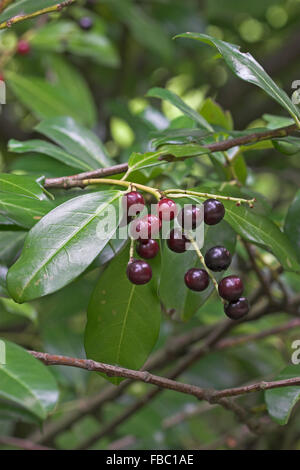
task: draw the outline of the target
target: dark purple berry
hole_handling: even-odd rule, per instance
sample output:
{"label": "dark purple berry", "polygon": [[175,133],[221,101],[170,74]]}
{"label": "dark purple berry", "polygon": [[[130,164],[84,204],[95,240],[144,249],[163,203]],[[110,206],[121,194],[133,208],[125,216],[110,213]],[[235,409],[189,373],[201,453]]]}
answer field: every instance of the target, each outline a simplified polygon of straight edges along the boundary
{"label": "dark purple berry", "polygon": [[204,203],[204,222],[208,225],[214,225],[220,222],[223,218],[225,214],[225,209],[223,204],[219,201],[215,199],[207,199]]}
{"label": "dark purple berry", "polygon": [[149,239],[148,241],[142,242],[139,241],[137,245],[136,250],[139,256],[145,259],[149,259],[153,258],[158,254],[159,250],[159,245],[157,241],[152,239]]}
{"label": "dark purple berry", "polygon": [[184,228],[188,230],[194,229],[200,225],[203,220],[203,211],[200,205],[196,205],[188,204],[183,208],[178,215],[177,219],[180,225]]}
{"label": "dark purple berry", "polygon": [[218,288],[220,296],[226,300],[231,301],[235,301],[242,295],[244,286],[242,280],[237,276],[233,275],[223,278],[219,283]]}
{"label": "dark purple berry", "polygon": [[189,241],[183,233],[181,229],[177,228],[170,230],[168,241],[167,239],[167,244],[170,250],[171,250],[177,253],[182,253],[186,251],[187,245]]}
{"label": "dark purple berry", "polygon": [[125,194],[122,201],[123,207],[128,216],[133,217],[139,214],[144,209],[145,203],[143,195],[137,191],[132,191],[126,194]]}
{"label": "dark purple berry", "polygon": [[157,207],[157,212],[160,219],[160,220],[169,221],[174,219],[177,214],[177,207],[175,202],[171,199],[167,198],[163,198],[158,202]]}
{"label": "dark purple berry", "polygon": [[139,240],[146,241],[157,236],[161,228],[161,222],[156,215],[149,214],[139,219],[135,219],[130,226],[130,234],[133,239]]}
{"label": "dark purple berry", "polygon": [[146,262],[142,260],[133,260],[128,263],[126,274],[127,273],[128,280],[134,284],[139,285],[145,284],[149,282],[151,280],[152,276],[152,270],[149,264]]}
{"label": "dark purple berry", "polygon": [[205,257],[205,263],[207,267],[211,270],[215,272],[217,272],[225,270],[230,266],[231,260],[232,258],[230,253],[225,247],[221,246],[216,246],[211,248],[206,252]]}
{"label": "dark purple berry", "polygon": [[204,270],[202,269],[192,268],[187,271],[184,278],[186,286],[190,289],[194,291],[202,291],[206,289],[208,287],[209,283],[209,277],[208,273]]}
{"label": "dark purple berry", "polygon": [[86,31],[90,30],[93,26],[93,19],[87,16],[86,17],[82,17],[79,21],[79,25],[82,30],[86,30]]}
{"label": "dark purple berry", "polygon": [[225,303],[224,310],[225,314],[231,319],[233,320],[237,320],[242,318],[248,314],[249,310],[249,304],[248,300],[244,297],[241,297],[235,301],[230,302],[226,304]]}

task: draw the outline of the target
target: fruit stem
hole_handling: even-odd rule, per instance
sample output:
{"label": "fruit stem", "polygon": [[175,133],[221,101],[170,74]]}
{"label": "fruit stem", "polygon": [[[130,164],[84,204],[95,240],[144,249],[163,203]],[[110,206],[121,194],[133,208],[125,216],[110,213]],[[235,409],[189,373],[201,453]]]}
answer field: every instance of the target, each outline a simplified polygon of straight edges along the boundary
{"label": "fruit stem", "polygon": [[205,268],[208,274],[211,279],[218,294],[219,296],[218,289],[218,284],[215,278],[211,272],[207,267],[205,263],[205,260],[201,252],[197,243],[191,234],[192,233],[187,232],[187,236],[194,248],[196,252],[198,257]]}
{"label": "fruit stem", "polygon": [[134,257],[134,247],[135,241],[132,237],[130,243],[129,259],[129,263],[131,263],[133,261]]}
{"label": "fruit stem", "polygon": [[186,196],[197,196],[201,198],[211,198],[219,200],[225,200],[235,202],[238,204],[244,203],[248,204],[251,209],[256,201],[256,199],[254,198],[249,200],[241,198],[238,198],[213,194],[187,190],[173,189],[169,189],[171,190],[166,190],[165,189],[164,194],[168,195],[171,198],[178,198]]}
{"label": "fruit stem", "polygon": [[84,186],[88,185],[97,184],[104,184],[117,185],[122,186],[127,188],[134,187],[143,191],[151,194],[154,195],[157,200],[161,199],[161,194],[157,189],[142,185],[143,184],[134,183],[122,180],[118,180],[106,178],[102,178],[96,179],[86,179],[81,181]]}

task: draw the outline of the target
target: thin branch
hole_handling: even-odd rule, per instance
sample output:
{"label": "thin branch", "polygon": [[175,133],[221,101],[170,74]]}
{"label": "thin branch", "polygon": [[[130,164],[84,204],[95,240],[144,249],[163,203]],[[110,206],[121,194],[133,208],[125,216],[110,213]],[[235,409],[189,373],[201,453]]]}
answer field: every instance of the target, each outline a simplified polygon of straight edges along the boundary
{"label": "thin branch", "polygon": [[55,450],[48,447],[42,446],[35,443],[31,441],[26,439],[22,439],[14,437],[8,436],[0,436],[0,445],[2,445],[14,447],[25,450],[39,450],[37,451],[44,450]]}
{"label": "thin branch", "polygon": [[[49,443],[55,436],[68,429],[79,420],[83,417],[89,414],[93,414],[96,410],[107,402],[116,399],[121,396],[133,381],[125,380],[117,387],[113,386],[108,386],[98,394],[79,401],[77,405],[76,410],[61,420],[51,422],[43,428],[43,432],[37,431],[30,436],[31,440],[37,443]],[[199,327],[193,330],[170,339],[162,350],[157,352],[149,358],[145,365],[145,369],[159,369],[169,364],[173,360],[185,353],[187,348],[205,337],[210,339],[210,335],[215,326]],[[240,336],[221,340],[215,344],[214,350],[221,350],[266,337],[273,334],[277,334],[294,328],[300,325],[300,319],[295,319],[285,324],[268,330],[262,331],[256,334]],[[163,390],[160,389],[153,389],[146,396],[130,407],[127,415],[127,410],[118,417],[101,429],[100,433],[105,436],[115,429],[119,423],[124,421],[154,398],[158,394]],[[204,345],[201,349],[207,352],[210,350]],[[258,293],[255,297],[259,297]]]}
{"label": "thin branch", "polygon": [[201,400],[205,400],[212,403],[226,397],[230,397],[281,387],[296,386],[300,385],[300,377],[296,377],[288,379],[269,382],[263,381],[255,384],[218,391],[207,389],[173,380],[168,378],[152,374],[147,371],[139,371],[97,362],[92,360],[81,359],[64,356],[53,355],[46,353],[32,351],[28,351],[35,357],[40,360],[46,365],[61,365],[74,367],[92,371],[100,372],[105,374],[109,377],[120,377],[145,382],[157,386],[161,388],[175,391],[193,396]]}
{"label": "thin branch", "polygon": [[24,14],[16,15],[16,16],[9,19],[0,24],[0,30],[12,27],[13,25],[26,20],[35,18],[36,17],[46,14],[55,12],[59,12],[64,8],[69,6],[77,0],[66,0],[64,1],[56,4],[56,5],[36,11],[32,13],[28,14]]}
{"label": "thin branch", "polygon": [[[249,144],[273,138],[277,138],[284,137],[298,130],[297,124],[285,127],[251,134],[243,136],[213,143],[214,144],[203,145],[202,147],[207,149],[209,154],[210,153],[227,150],[233,147]],[[54,188],[62,188],[67,189],[75,186],[82,187],[81,181],[87,179],[96,178],[124,173],[126,173],[128,169],[128,163],[117,165],[92,171],[60,178],[46,178],[44,185],[47,189]],[[162,163],[181,160],[180,159],[169,154],[161,156]],[[197,157],[197,155],[184,157],[184,159]]]}
{"label": "thin branch", "polygon": [[211,399],[213,403],[216,398],[217,403],[220,398],[229,397],[233,397],[250,393],[268,390],[276,388],[280,388],[294,386],[300,386],[300,377],[294,377],[292,378],[275,381],[269,381],[271,382],[264,381],[246,386],[238,387],[229,389],[225,389],[221,391],[215,392]]}
{"label": "thin branch", "polygon": [[77,174],[70,176],[53,178],[49,178],[45,180],[45,185],[48,189],[53,188],[59,188],[68,189],[71,187],[69,182],[76,181],[80,182],[81,180],[93,178],[98,178],[120,174],[125,173],[128,168],[128,164],[126,163],[115,165],[111,167],[103,168],[87,172]]}

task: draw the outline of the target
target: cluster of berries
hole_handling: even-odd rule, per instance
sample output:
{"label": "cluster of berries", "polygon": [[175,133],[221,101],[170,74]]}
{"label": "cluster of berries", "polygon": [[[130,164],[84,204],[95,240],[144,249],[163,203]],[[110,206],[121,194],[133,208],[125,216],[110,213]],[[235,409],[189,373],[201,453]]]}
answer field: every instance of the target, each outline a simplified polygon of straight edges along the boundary
{"label": "cluster of berries", "polygon": [[[160,200],[156,207],[157,215],[153,214],[146,215],[140,218],[133,218],[131,210],[134,206],[134,215],[139,215],[145,205],[143,195],[137,191],[131,191],[125,195],[123,201],[125,210],[126,222],[130,224],[130,237],[136,240],[136,252],[143,260],[131,258],[127,267],[127,277],[133,283],[139,285],[148,283],[152,277],[152,270],[150,265],[144,261],[155,257],[159,251],[159,244],[154,238],[159,234],[163,221],[172,221],[176,216],[180,227],[173,228],[170,232],[166,243],[171,251],[178,253],[185,252],[190,241],[185,231],[197,229],[203,219],[206,225],[215,225],[221,221],[225,214],[224,204],[215,199],[208,199],[203,203],[204,215],[199,205],[185,205],[177,215],[178,209],[176,203],[171,199],[165,197]],[[224,310],[227,316],[232,319],[240,319],[248,313],[249,305],[246,298],[242,297],[243,289],[242,280],[237,276],[228,276],[219,281],[218,288],[219,294],[225,301]],[[224,246],[216,246],[209,249],[205,255],[205,266],[213,272],[220,272],[226,270],[230,265],[232,256]],[[209,285],[210,277],[206,269],[191,268],[185,273],[184,280],[186,285],[189,289],[199,292],[205,290]]]}

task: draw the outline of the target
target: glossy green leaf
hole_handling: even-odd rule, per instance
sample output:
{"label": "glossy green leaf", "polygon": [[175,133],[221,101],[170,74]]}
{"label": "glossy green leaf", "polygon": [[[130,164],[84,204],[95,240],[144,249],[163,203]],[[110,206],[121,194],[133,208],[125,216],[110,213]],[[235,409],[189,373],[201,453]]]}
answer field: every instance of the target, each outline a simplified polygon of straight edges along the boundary
{"label": "glossy green leaf", "polygon": [[5,311],[11,314],[21,316],[26,318],[30,320],[35,323],[37,319],[37,312],[35,308],[31,305],[28,303],[23,304],[19,304],[15,302],[11,299],[7,299],[3,298],[4,299],[0,299],[0,303],[1,303]]}
{"label": "glossy green leaf", "polygon": [[45,200],[41,201],[30,197],[19,195],[15,195],[7,193],[0,193],[0,213],[7,218],[7,219],[24,228],[30,228],[34,225],[46,214],[55,207],[52,201]]}
{"label": "glossy green leaf", "polygon": [[57,4],[57,0],[18,0],[8,7],[5,10],[0,16],[0,22],[6,21],[6,20],[18,15],[23,14],[28,14],[33,13],[44,8],[50,7]]}
{"label": "glossy green leaf", "polygon": [[6,279],[8,268],[4,265],[0,264],[0,297],[7,298],[9,298],[9,295],[7,289],[6,283]]}
{"label": "glossy green leaf", "polygon": [[300,261],[300,189],[296,194],[294,199],[288,210],[285,221],[284,231],[287,236],[291,242],[294,249]]}
{"label": "glossy green leaf", "polygon": [[9,266],[17,256],[23,244],[27,232],[23,231],[13,231],[15,232],[7,231],[0,231],[0,264],[2,265]]}
{"label": "glossy green leaf", "polygon": [[[286,270],[300,272],[300,265],[295,257],[294,249],[290,241],[284,232],[266,215],[264,215],[259,204],[257,204],[258,208],[251,209],[245,204],[237,206],[235,202],[223,200],[225,208],[225,219],[231,226],[243,239],[268,249],[272,252]],[[239,197],[250,199],[249,195],[240,191],[234,187],[229,190],[217,191],[217,194],[228,196]],[[208,192],[208,188],[192,188],[199,191]],[[206,198],[199,198],[199,201],[203,201]]]}
{"label": "glossy green leaf", "polygon": [[[285,425],[288,421],[294,406],[300,398],[300,386],[291,386],[289,387],[283,387],[267,390],[265,392],[265,400],[267,407],[268,411],[270,415],[274,421],[281,425]],[[289,365],[274,380],[285,380],[290,378],[299,377],[300,373],[300,365]]]}
{"label": "glossy green leaf", "polygon": [[26,409],[41,420],[44,420],[49,412],[53,411],[58,399],[58,391],[56,383],[49,369],[39,361],[33,357],[25,350],[19,346],[6,340],[2,340],[1,345],[5,347],[5,364],[0,365],[0,397],[16,404]]}
{"label": "glossy green leaf", "polygon": [[300,271],[300,266],[295,256],[294,249],[287,236],[281,231],[277,225],[267,217],[257,213],[254,210],[244,206],[237,207],[234,203],[223,201],[226,209],[225,219],[241,237],[253,243],[266,247],[273,252],[273,253],[285,269],[291,271]]}
{"label": "glossy green leaf", "polygon": [[188,128],[174,129],[170,127],[166,130],[155,133],[155,137],[152,141],[152,143],[156,148],[162,145],[167,144],[189,144],[194,142],[199,144],[203,139],[205,137],[209,135],[208,131],[202,130],[195,128]]}
{"label": "glossy green leaf", "polygon": [[[214,288],[211,281],[208,288],[202,292],[194,292],[187,288],[184,282],[184,276],[187,270],[193,267],[198,267],[203,268],[194,250],[189,250],[184,253],[180,254],[172,252],[165,243],[163,249],[161,279],[159,289],[159,296],[164,306],[167,311],[173,311],[176,315],[184,320],[189,320],[206,301],[214,291]],[[209,248],[218,245],[224,245],[233,255],[235,248],[236,234],[226,222],[222,221],[218,226],[205,226],[204,241],[204,246],[200,249],[204,255]]]}
{"label": "glossy green leaf", "polygon": [[[85,334],[85,346],[87,357],[94,360],[106,363],[113,364],[133,369],[140,369],[146,360],[157,340],[160,326],[161,317],[159,300],[153,292],[152,280],[149,284],[142,286],[137,286],[129,282],[126,275],[126,269],[129,257],[128,249],[126,249],[115,258],[101,276],[92,295],[88,310],[88,319]],[[117,378],[108,379],[117,385],[121,380]]]}
{"label": "glossy green leaf", "polygon": [[67,87],[59,84],[53,84],[41,78],[33,76],[26,76],[9,71],[6,75],[6,80],[8,85],[23,105],[30,109],[38,119],[53,118],[59,116],[69,116],[75,119],[81,124],[90,126],[91,124],[89,115],[82,112],[82,106],[80,96],[75,101],[73,94],[68,94]]}
{"label": "glossy green leaf", "polygon": [[[9,270],[7,278],[8,291],[14,300],[21,303],[53,292],[66,285],[82,273],[92,262],[114,234],[119,220],[119,202],[123,193],[119,191],[100,191],[76,197],[60,205],[44,217],[30,232],[25,242],[21,257]],[[109,210],[114,210],[116,219],[113,224],[108,224]],[[97,230],[105,230],[106,226],[101,226],[102,219],[108,225],[107,232],[100,234]]]}
{"label": "glossy green leaf", "polygon": [[[75,55],[89,59],[103,66],[113,68],[117,68],[120,63],[119,52],[108,36],[104,34],[103,28],[95,28],[96,24],[99,23],[99,17],[88,11],[89,16],[94,16],[94,25],[93,30],[89,32],[81,30],[75,22],[67,21],[52,22],[45,25],[37,30],[31,41],[34,47],[43,51],[68,52]],[[74,84],[68,80],[71,88],[75,86],[76,81],[79,76],[75,68]],[[76,97],[76,101],[83,90],[80,82],[79,94]],[[59,56],[58,60],[66,66],[65,57],[62,62]],[[94,114],[92,102],[90,110]],[[81,104],[85,107],[85,102]]]}
{"label": "glossy green leaf", "polygon": [[274,148],[283,154],[288,155],[293,155],[300,152],[300,139],[296,137],[289,136],[281,139],[273,139],[272,141]]}
{"label": "glossy green leaf", "polygon": [[70,154],[59,147],[49,142],[41,140],[31,140],[22,142],[15,140],[10,140],[8,147],[11,152],[18,153],[29,153],[29,152],[41,154],[46,155],[55,159],[71,167],[87,171],[94,169],[90,162],[87,162],[81,158],[75,155]]}
{"label": "glossy green leaf", "polygon": [[232,117],[229,111],[224,111],[219,104],[217,104],[212,98],[208,98],[204,100],[204,101],[201,107],[201,111],[200,112],[204,119],[205,118],[208,123],[215,126],[219,126],[225,129],[229,130],[233,130],[233,122]]}
{"label": "glossy green leaf", "polygon": [[111,162],[102,143],[95,134],[75,122],[72,118],[63,117],[43,121],[36,126],[36,130],[50,139],[59,145],[67,152],[79,158],[83,162],[87,163],[94,169],[105,166],[109,166]]}
{"label": "glossy green leaf", "polygon": [[156,56],[160,57],[165,61],[170,61],[173,54],[172,44],[171,39],[158,22],[154,19],[153,15],[148,15],[145,7],[129,0],[109,0],[109,8],[112,9],[113,16],[119,18],[120,21],[126,25],[137,42],[142,45]]}
{"label": "glossy green leaf", "polygon": [[34,49],[39,51],[48,52],[58,52],[62,53],[66,50],[68,38],[78,30],[77,24],[72,21],[62,20],[58,21],[54,21],[48,22],[42,26],[35,30],[35,33],[31,39],[30,42]]}
{"label": "glossy green leaf", "polygon": [[206,129],[210,131],[214,131],[211,125],[198,113],[193,109],[186,104],[181,98],[171,91],[166,89],[156,87],[151,89],[147,92],[146,96],[151,97],[158,98],[167,101],[177,108],[194,121],[201,127]]}
{"label": "glossy green leaf", "polygon": [[120,62],[118,51],[108,37],[98,33],[89,32],[91,33],[78,31],[70,36],[66,48],[70,53],[89,58],[100,64],[108,67],[117,68]]}
{"label": "glossy green leaf", "polygon": [[176,145],[178,144],[168,144],[160,147],[160,152],[161,150],[162,154],[168,155],[169,154],[177,158],[182,158],[190,156],[195,156],[206,155],[210,153],[210,151],[206,148],[200,145],[196,144]]}
{"label": "glossy green leaf", "polygon": [[[38,306],[38,310],[44,314],[39,317],[39,329],[41,333],[44,349],[51,354],[61,354],[72,357],[85,357],[84,344],[83,346],[84,334],[84,327],[86,320],[86,311],[90,296],[95,284],[95,279],[91,279],[81,276],[78,280],[55,293],[42,298],[35,302]],[[90,377],[90,372],[78,368],[58,366],[55,370],[61,383],[65,386],[66,382],[75,388],[79,392],[86,393],[86,383]]]}
{"label": "glossy green leaf", "polygon": [[84,116],[85,121],[89,127],[95,126],[97,121],[97,112],[93,97],[86,81],[77,69],[67,61],[65,57],[57,54],[51,54],[47,59],[47,65],[53,77],[53,82],[57,85],[64,88],[66,92],[74,102],[80,104],[80,111]]}
{"label": "glossy green leaf", "polygon": [[129,167],[129,171],[132,172],[136,170],[150,167],[163,164],[164,163],[160,158],[164,153],[164,151],[158,151],[156,152],[148,152],[144,154],[136,152],[133,153],[130,157],[128,163]]}
{"label": "glossy green leaf", "polygon": [[29,411],[24,408],[22,408],[14,403],[15,404],[4,403],[0,403],[0,420],[2,419],[6,421],[7,420],[24,422],[25,423],[36,424],[36,425],[40,423],[39,419]]}
{"label": "glossy green leaf", "polygon": [[28,176],[0,173],[0,193],[2,192],[22,195],[40,200],[46,199],[46,195],[41,185],[33,178]]}
{"label": "glossy green leaf", "polygon": [[225,42],[205,34],[193,33],[189,32],[187,33],[177,35],[176,38],[188,38],[198,40],[215,47],[220,53],[229,67],[237,76],[243,80],[251,83],[261,88],[284,108],[285,108],[298,123],[300,119],[300,112],[296,105],[291,100],[285,92],[280,88],[276,84],[257,61],[253,57],[250,53],[242,53],[236,45]]}

